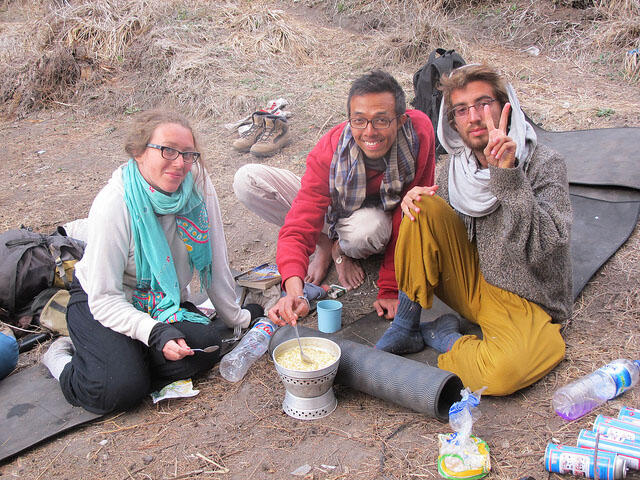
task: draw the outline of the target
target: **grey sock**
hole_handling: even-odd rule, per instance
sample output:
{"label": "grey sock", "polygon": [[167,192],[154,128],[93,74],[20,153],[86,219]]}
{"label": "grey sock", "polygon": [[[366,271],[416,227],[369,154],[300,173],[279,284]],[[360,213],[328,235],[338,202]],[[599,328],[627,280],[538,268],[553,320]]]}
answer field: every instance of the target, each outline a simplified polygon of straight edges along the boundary
{"label": "grey sock", "polygon": [[58,380],[65,366],[71,361],[74,350],[72,340],[68,336],[63,336],[54,341],[42,358],[42,362],[49,370],[54,378]]}
{"label": "grey sock", "polygon": [[394,319],[391,325],[375,345],[375,348],[399,355],[418,352],[424,349],[424,343],[420,329],[420,314],[422,309],[419,304],[410,300],[404,292],[400,291],[398,308]]}
{"label": "grey sock", "polygon": [[456,315],[450,314],[445,314],[436,319],[435,321],[421,324],[421,330],[423,339],[426,344],[431,347],[442,353],[449,351],[455,342],[461,337],[459,319]]}

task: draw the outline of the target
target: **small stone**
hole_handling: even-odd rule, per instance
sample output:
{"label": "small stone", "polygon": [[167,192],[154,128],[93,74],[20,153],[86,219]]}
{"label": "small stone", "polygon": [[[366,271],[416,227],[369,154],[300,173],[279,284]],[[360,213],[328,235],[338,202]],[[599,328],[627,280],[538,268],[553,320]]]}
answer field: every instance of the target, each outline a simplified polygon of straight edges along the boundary
{"label": "small stone", "polygon": [[304,476],[308,474],[311,470],[312,468],[309,464],[305,464],[292,471],[291,473],[292,475],[297,476]]}
{"label": "small stone", "polygon": [[106,439],[104,439],[99,442],[99,445],[104,446],[108,444],[108,440]]}
{"label": "small stone", "polygon": [[142,459],[145,465],[147,465],[153,461],[154,459],[155,458],[151,455],[146,455],[142,457]]}

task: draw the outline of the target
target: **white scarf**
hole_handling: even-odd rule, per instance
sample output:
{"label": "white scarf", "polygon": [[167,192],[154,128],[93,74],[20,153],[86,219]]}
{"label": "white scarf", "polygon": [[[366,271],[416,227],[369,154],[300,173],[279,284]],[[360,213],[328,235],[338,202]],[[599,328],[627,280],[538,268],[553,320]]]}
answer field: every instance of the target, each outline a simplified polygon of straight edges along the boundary
{"label": "white scarf", "polygon": [[[438,137],[447,152],[451,155],[448,180],[449,200],[453,208],[471,219],[465,219],[469,233],[469,238],[473,238],[473,218],[485,216],[496,210],[499,206],[499,201],[489,189],[490,168],[481,169],[475,155],[464,143],[458,132],[449,125],[443,99],[439,114]],[[526,120],[514,90],[511,85],[507,84],[508,99],[511,106],[511,122],[508,134],[516,143],[516,168],[524,168],[535,150],[537,143],[537,139],[534,129]]]}

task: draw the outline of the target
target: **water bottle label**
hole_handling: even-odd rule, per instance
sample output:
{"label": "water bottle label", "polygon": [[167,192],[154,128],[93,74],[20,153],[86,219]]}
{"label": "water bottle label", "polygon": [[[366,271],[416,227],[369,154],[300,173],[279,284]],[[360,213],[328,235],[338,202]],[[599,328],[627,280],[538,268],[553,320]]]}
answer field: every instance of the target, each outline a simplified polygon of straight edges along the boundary
{"label": "water bottle label", "polygon": [[615,383],[616,391],[615,395],[616,397],[631,387],[632,379],[631,374],[627,368],[622,365],[618,364],[609,364],[602,367],[602,371],[606,373],[613,379]]}
{"label": "water bottle label", "polygon": [[262,321],[258,321],[254,326],[254,329],[259,333],[268,337],[272,336],[274,332],[274,328],[272,324],[267,322]]}

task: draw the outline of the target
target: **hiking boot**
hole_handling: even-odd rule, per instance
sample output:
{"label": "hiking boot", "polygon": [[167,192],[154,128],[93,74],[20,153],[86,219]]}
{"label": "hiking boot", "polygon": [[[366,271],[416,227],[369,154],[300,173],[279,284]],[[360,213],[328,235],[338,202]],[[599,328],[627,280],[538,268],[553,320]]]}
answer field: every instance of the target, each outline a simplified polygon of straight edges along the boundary
{"label": "hiking boot", "polygon": [[254,155],[260,157],[266,157],[271,156],[277,153],[290,142],[290,134],[286,118],[272,115],[268,115],[264,119],[265,124],[263,133],[249,150]]}
{"label": "hiking boot", "polygon": [[252,123],[251,127],[240,135],[240,137],[233,142],[232,147],[239,152],[248,152],[252,146],[260,137],[264,133],[265,127],[264,118],[269,114],[259,111],[252,114]]}

